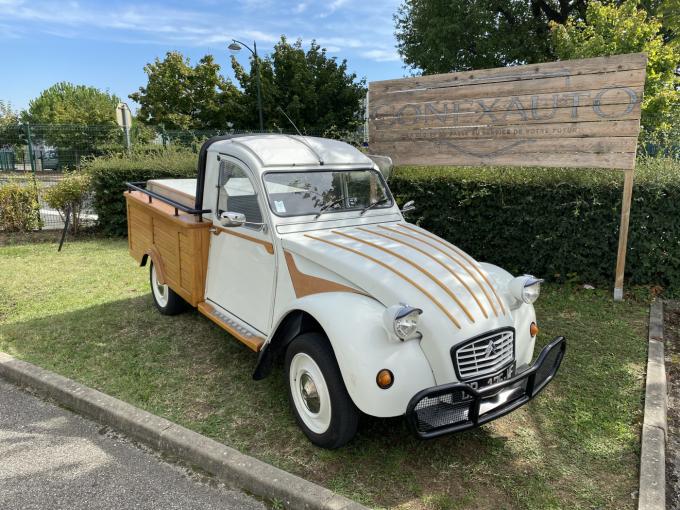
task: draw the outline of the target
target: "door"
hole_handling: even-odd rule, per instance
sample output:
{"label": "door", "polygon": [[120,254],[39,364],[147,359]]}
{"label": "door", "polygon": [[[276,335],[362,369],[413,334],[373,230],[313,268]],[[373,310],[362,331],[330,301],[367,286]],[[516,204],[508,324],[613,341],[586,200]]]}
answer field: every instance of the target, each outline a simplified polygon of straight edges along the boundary
{"label": "door", "polygon": [[[206,299],[219,306],[237,318],[265,334],[269,334],[274,293],[276,264],[270,228],[262,208],[258,187],[249,169],[240,161],[220,155],[218,180],[215,184],[218,189],[210,246],[206,287]],[[242,226],[225,227],[220,224],[220,216],[225,212],[244,214],[246,222]]]}

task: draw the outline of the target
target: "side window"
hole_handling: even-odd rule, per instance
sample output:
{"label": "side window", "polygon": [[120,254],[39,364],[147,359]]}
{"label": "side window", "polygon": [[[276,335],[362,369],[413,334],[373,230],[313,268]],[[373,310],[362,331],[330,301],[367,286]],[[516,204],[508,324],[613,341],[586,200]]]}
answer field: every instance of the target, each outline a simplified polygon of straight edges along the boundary
{"label": "side window", "polygon": [[219,215],[226,211],[231,212],[236,212],[244,214],[246,218],[246,227],[251,223],[263,223],[262,215],[259,207],[255,188],[250,178],[242,168],[233,162],[223,160],[220,163],[219,171],[218,198],[217,210]]}

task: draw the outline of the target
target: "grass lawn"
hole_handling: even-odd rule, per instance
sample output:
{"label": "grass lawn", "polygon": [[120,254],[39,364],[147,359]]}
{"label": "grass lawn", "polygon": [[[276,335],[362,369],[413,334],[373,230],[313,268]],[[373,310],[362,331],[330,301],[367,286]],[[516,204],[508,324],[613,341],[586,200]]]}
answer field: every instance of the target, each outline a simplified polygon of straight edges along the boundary
{"label": "grass lawn", "polygon": [[257,356],[195,311],[169,318],[155,312],[149,292],[147,268],[138,268],[127,253],[126,241],[92,239],[67,243],[60,254],[53,243],[0,246],[0,350],[76,380],[176,422],[373,507],[407,509],[462,509],[635,508],[636,500],[641,407],[646,350],[647,302],[631,299],[624,303],[612,303],[609,291],[591,291],[547,285],[537,305],[541,333],[537,350],[559,333],[567,336],[569,344],[560,375],[535,401],[508,416],[476,430],[425,442],[410,437],[403,419],[378,420],[365,417],[355,440],[340,451],[325,451],[312,446],[297,427],[289,411],[282,371],[259,383],[250,379]]}

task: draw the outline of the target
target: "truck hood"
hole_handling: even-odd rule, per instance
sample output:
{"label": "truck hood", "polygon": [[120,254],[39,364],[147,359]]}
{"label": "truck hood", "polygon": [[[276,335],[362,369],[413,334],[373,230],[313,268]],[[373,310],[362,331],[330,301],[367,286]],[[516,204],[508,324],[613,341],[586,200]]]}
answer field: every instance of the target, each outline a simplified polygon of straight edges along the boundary
{"label": "truck hood", "polygon": [[434,354],[435,349],[425,347],[427,342],[438,342],[437,356],[441,356],[457,343],[493,329],[512,326],[511,311],[504,292],[497,288],[492,279],[477,261],[457,247],[417,226],[403,222],[396,222],[293,234],[281,237],[284,250],[302,259],[301,271],[313,271],[315,266],[325,275],[336,274],[340,283],[346,283],[379,301],[386,306],[402,303],[422,309],[421,326],[423,349]]}

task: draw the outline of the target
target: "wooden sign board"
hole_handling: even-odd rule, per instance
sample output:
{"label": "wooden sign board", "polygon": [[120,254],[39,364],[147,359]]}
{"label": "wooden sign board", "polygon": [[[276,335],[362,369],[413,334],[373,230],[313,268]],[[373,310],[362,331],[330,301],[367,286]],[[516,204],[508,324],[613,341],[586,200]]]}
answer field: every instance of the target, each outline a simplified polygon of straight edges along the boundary
{"label": "wooden sign board", "polygon": [[381,81],[369,83],[369,139],[372,152],[390,155],[397,165],[486,165],[594,167],[632,169],[634,165],[642,96],[645,78],[646,57],[643,53],[626,55]]}
{"label": "wooden sign board", "polygon": [[519,166],[606,168],[630,170],[626,172],[615,296],[622,293],[623,272],[631,192],[647,60],[645,53],[623,55],[380,81],[369,83],[369,141],[372,152],[390,156],[396,165]]}

